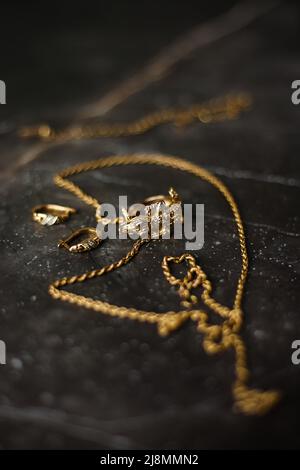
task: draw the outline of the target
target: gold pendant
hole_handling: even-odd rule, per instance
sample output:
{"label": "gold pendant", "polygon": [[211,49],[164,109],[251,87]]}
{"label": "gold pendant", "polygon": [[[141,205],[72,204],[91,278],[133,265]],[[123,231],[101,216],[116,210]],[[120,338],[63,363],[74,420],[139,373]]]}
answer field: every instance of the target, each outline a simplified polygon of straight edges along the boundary
{"label": "gold pendant", "polygon": [[[96,229],[91,227],[84,227],[74,232],[67,238],[59,242],[58,247],[62,247],[66,249],[72,253],[79,253],[89,251],[93,249],[98,247],[101,241],[97,234]],[[88,237],[79,242],[75,244],[69,244],[74,240],[84,234],[88,234]]]}
{"label": "gold pendant", "polygon": [[[146,210],[141,215],[136,215],[136,208],[134,204],[128,211],[123,209],[124,220],[121,225],[121,233],[127,233],[130,235],[138,233],[141,238],[158,239],[162,237],[175,223],[182,223],[181,199],[177,193],[173,188],[169,188],[168,195],[157,195],[149,197],[143,201]],[[166,207],[168,209],[173,207],[175,211],[165,211]]]}
{"label": "gold pendant", "polygon": [[68,219],[70,215],[75,213],[76,209],[64,206],[53,204],[47,204],[35,206],[32,210],[32,217],[34,221],[40,224],[45,226],[49,226],[61,223]]}
{"label": "gold pendant", "polygon": [[149,197],[144,200],[144,204],[147,206],[151,206],[153,204],[157,204],[161,203],[167,205],[165,206],[169,207],[174,204],[182,202],[177,192],[176,192],[173,187],[169,188],[168,195],[157,195]]}

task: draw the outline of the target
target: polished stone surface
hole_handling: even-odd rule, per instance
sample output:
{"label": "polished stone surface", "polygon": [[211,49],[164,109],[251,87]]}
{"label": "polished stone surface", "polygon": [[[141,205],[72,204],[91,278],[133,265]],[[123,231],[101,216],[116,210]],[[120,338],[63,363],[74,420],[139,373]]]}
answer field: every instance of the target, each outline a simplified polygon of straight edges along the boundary
{"label": "polished stone surface", "polygon": [[[153,6],[146,16],[132,16],[132,12],[116,8],[112,13],[118,20],[112,22],[109,10],[101,19],[73,15],[67,24],[63,12],[56,29],[39,25],[30,38],[21,27],[23,43],[19,51],[11,36],[3,71],[8,91],[8,104],[0,108],[1,222],[0,338],[7,344],[7,365],[0,365],[0,447],[5,448],[270,448],[300,447],[298,432],[300,367],[291,363],[291,343],[300,337],[299,295],[299,245],[300,229],[298,203],[300,194],[299,157],[300,145],[299,130],[300,108],[291,103],[291,81],[300,78],[298,10],[296,4],[282,4],[239,31],[196,50],[173,68],[168,75],[125,100],[105,115],[106,120],[126,121],[166,106],[186,105],[230,92],[248,91],[253,97],[253,108],[236,121],[178,128],[168,124],[138,137],[78,141],[42,149],[35,141],[22,142],[12,132],[18,125],[48,120],[59,126],[73,118],[82,108],[118,86],[118,81],[130,76],[179,35],[184,35],[194,26],[221,12],[182,12],[179,6],[174,7],[171,19],[166,6],[160,17]],[[54,173],[70,165],[108,155],[131,152],[159,152],[179,156],[204,166],[222,179],[236,197],[245,223],[250,259],[250,272],[244,300],[245,323],[243,333],[248,352],[253,387],[281,389],[283,398],[279,406],[265,417],[244,417],[232,410],[233,354],[208,357],[201,348],[201,337],[190,322],[174,335],[161,339],[153,326],[111,318],[50,299],[47,291],[48,283],[58,277],[96,268],[119,258],[130,247],[130,242],[112,241],[89,253],[74,255],[57,248],[57,242],[80,225],[94,225],[93,211],[70,194],[54,187],[52,180]],[[119,194],[127,194],[133,203],[174,186],[185,201],[205,203],[205,246],[196,256],[213,283],[215,297],[224,304],[232,304],[240,263],[237,238],[231,214],[224,201],[214,189],[194,178],[163,169],[124,167],[78,176],[73,179],[102,201],[116,202]],[[182,253],[184,242],[170,240],[152,243],[145,247],[133,262],[109,276],[76,287],[76,292],[117,304],[161,311],[179,306],[178,294],[165,282],[160,265],[163,255]],[[78,208],[78,212],[66,224],[43,227],[31,221],[30,211],[33,206],[50,202]]]}

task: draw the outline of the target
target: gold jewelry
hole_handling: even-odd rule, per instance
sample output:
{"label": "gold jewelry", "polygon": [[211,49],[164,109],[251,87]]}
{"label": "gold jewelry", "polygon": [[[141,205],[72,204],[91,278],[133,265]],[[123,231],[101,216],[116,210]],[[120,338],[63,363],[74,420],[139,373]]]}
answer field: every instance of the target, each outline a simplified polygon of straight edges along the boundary
{"label": "gold jewelry", "polygon": [[[233,393],[237,410],[249,415],[263,414],[278,402],[280,394],[276,391],[262,391],[249,388],[247,384],[249,377],[249,372],[246,359],[246,349],[240,334],[243,316],[241,306],[244,289],[248,271],[248,260],[245,235],[242,220],[236,203],[228,188],[215,176],[200,166],[177,157],[154,154],[136,154],[133,155],[112,156],[70,167],[55,176],[54,181],[58,187],[68,190],[84,202],[94,208],[98,212],[101,204],[97,199],[87,194],[77,185],[67,178],[85,172],[100,169],[128,165],[152,165],[175,169],[195,176],[207,182],[216,188],[226,200],[232,212],[236,225],[239,241],[241,260],[241,270],[236,289],[235,299],[231,308],[218,303],[211,295],[212,289],[211,284],[203,270],[197,263],[193,255],[185,253],[178,257],[165,256],[162,262],[162,267],[165,278],[172,285],[178,287],[178,292],[181,298],[183,310],[160,313],[152,311],[146,311],[115,305],[99,300],[95,300],[63,289],[63,287],[99,277],[120,268],[129,262],[149,240],[139,239],[134,243],[130,251],[120,259],[110,264],[91,271],[58,279],[49,285],[49,292],[51,297],[115,317],[125,318],[151,324],[157,325],[159,334],[165,336],[178,329],[188,318],[196,323],[197,330],[202,333],[204,350],[209,354],[215,354],[232,348],[235,353],[235,380],[233,386]],[[181,280],[171,274],[170,263],[179,263],[187,261],[187,273]],[[196,305],[200,299],[207,308],[216,314],[224,321],[220,324],[208,323],[208,313]],[[202,286],[203,292],[196,296],[195,291]],[[160,201],[163,196],[159,196]]]}
{"label": "gold jewelry", "polygon": [[120,225],[120,232],[135,237],[138,228],[138,234],[140,238],[144,238],[149,237],[150,232],[150,239],[160,239],[166,231],[173,227],[176,222],[182,223],[183,221],[181,210],[178,212],[172,211],[166,215],[165,224],[164,221],[164,215],[162,214],[164,207],[169,207],[181,204],[181,201],[176,191],[171,187],[167,195],[157,195],[146,198],[143,203],[145,207],[143,214],[136,215],[136,209],[134,205],[129,208],[128,212],[123,209],[123,219],[116,219]]}
{"label": "gold jewelry", "polygon": [[[236,202],[227,187],[216,177],[202,167],[179,158],[157,154],[140,154],[109,157],[73,166],[56,175],[54,179],[56,185],[71,192],[84,202],[94,208],[96,221],[107,223],[120,223],[121,219],[106,221],[100,217],[100,202],[69,180],[70,176],[97,169],[128,165],[156,165],[179,170],[195,176],[207,182],[216,188],[226,200],[230,207],[236,224],[239,240],[241,259],[241,269],[236,289],[235,299],[231,308],[220,304],[211,296],[212,286],[205,273],[191,254],[185,253],[178,257],[165,256],[162,262],[162,267],[165,278],[172,285],[177,287],[183,309],[176,312],[172,311],[160,313],[113,305],[102,301],[93,299],[64,290],[63,287],[98,277],[120,268],[129,262],[149,240],[138,239],[127,254],[120,259],[110,264],[88,272],[58,279],[48,286],[51,297],[115,317],[125,318],[156,325],[161,336],[165,336],[176,330],[189,319],[195,322],[198,330],[203,336],[203,348],[210,355],[233,348],[235,355],[235,380],[233,386],[233,393],[237,409],[248,415],[263,414],[275,405],[281,397],[277,391],[260,391],[248,387],[249,373],[246,358],[246,349],[240,334],[243,317],[241,306],[244,288],[248,272],[248,259],[243,225]],[[216,122],[235,118],[250,106],[251,101],[248,95],[242,94],[223,98],[199,105],[195,105],[183,110],[167,109],[153,113],[129,124],[99,124],[71,127],[57,132],[47,125],[22,128],[19,133],[21,137],[36,137],[48,140],[64,141],[70,139],[78,139],[96,137],[116,137],[141,134],[161,124],[173,122],[177,126],[187,125],[197,119],[203,123]],[[178,263],[187,262],[187,273],[181,280],[171,274],[170,263]],[[200,299],[207,308],[216,314],[224,321],[220,324],[208,323],[208,313],[196,306]],[[148,204],[165,202],[165,196],[155,196],[148,199]],[[78,230],[61,244],[70,250],[69,242],[78,234]],[[202,293],[195,295],[195,290],[202,288]]]}
{"label": "gold jewelry", "polygon": [[[80,229],[79,229],[71,234],[70,236],[63,240],[59,241],[58,247],[62,247],[66,249],[72,253],[79,253],[83,252],[88,251],[97,247],[98,247],[101,241],[97,234],[96,229],[91,227],[85,227]],[[69,243],[84,234],[87,234],[89,236],[83,240],[79,243],[70,245]]]}
{"label": "gold jewelry", "polygon": [[60,131],[52,129],[48,124],[43,124],[35,126],[27,126],[20,129],[18,133],[21,138],[27,138],[36,137],[47,141],[60,140],[64,141],[66,140],[101,137],[118,137],[143,134],[153,128],[163,124],[172,123],[179,127],[188,125],[197,120],[204,124],[228,120],[236,119],[241,113],[249,108],[251,104],[251,97],[245,93],[235,94],[211,100],[205,103],[193,105],[184,109],[168,108],[147,115],[135,121],[128,123],[111,124],[105,123],[99,123],[68,127]]}
{"label": "gold jewelry", "polygon": [[164,195],[157,195],[149,197],[143,200],[145,205],[150,205],[159,203],[163,203],[168,207],[179,202],[180,202],[180,198],[176,191],[171,187],[168,192],[168,196]]}
{"label": "gold jewelry", "polygon": [[70,216],[70,215],[75,213],[77,211],[73,208],[67,207],[59,205],[53,204],[47,204],[35,206],[32,210],[32,216],[33,220],[41,224],[42,225],[46,225],[50,226],[54,224],[58,224],[63,222],[67,220]]}

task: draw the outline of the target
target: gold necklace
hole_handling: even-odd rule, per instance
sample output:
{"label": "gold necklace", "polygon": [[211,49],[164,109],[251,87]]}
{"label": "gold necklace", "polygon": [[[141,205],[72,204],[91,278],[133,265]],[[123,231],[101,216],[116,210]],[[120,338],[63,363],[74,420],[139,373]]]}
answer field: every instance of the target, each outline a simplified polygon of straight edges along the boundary
{"label": "gold necklace", "polygon": [[192,105],[186,108],[181,109],[173,108],[167,108],[147,115],[133,122],[113,124],[97,123],[86,125],[82,125],[70,126],[62,130],[56,130],[47,124],[42,124],[35,126],[30,126],[22,127],[18,132],[20,137],[25,138],[35,137],[49,141],[63,141],[75,139],[79,139],[101,137],[122,137],[142,134],[162,124],[173,123],[179,127],[188,125],[197,120],[204,124],[234,119],[249,108],[251,104],[251,99],[249,95],[244,93],[233,95],[229,95],[212,100],[202,104]]}
{"label": "gold necklace", "polygon": [[[232,348],[235,353],[235,380],[233,386],[233,392],[236,408],[241,412],[248,415],[264,414],[278,402],[280,395],[277,391],[262,391],[248,387],[249,371],[247,364],[245,344],[240,334],[243,318],[241,304],[248,271],[248,259],[245,235],[242,220],[235,200],[226,185],[204,168],[180,158],[158,154],[133,154],[131,155],[111,156],[69,167],[55,176],[54,181],[57,186],[71,192],[81,200],[96,210],[96,218],[98,222],[101,204],[97,199],[85,192],[68,178],[75,175],[100,169],[129,165],[152,165],[175,169],[193,175],[210,184],[220,192],[227,202],[235,220],[239,241],[241,260],[241,268],[232,308],[225,306],[217,302],[212,296],[212,285],[192,254],[184,253],[180,256],[165,256],[162,261],[163,274],[170,284],[177,287],[183,309],[161,313],[114,305],[67,291],[63,287],[100,277],[124,266],[136,256],[143,245],[151,241],[139,238],[127,254],[113,263],[91,271],[55,280],[49,287],[49,293],[54,298],[115,317],[140,321],[157,326],[159,335],[165,336],[176,330],[189,319],[195,322],[197,329],[203,336],[203,348],[209,354],[215,354]],[[72,252],[86,251],[98,245],[96,231],[91,227],[84,227],[59,244]],[[200,301],[223,320],[221,324],[209,323],[208,313],[195,305]],[[171,271],[171,263],[178,264],[186,262],[187,272],[183,278],[176,278]],[[69,246],[70,242],[83,232],[88,234],[88,238],[79,244]],[[194,293],[199,288],[203,289],[199,296]],[[50,217],[51,223],[59,223],[59,218],[54,221]],[[46,212],[52,208],[43,206]]]}

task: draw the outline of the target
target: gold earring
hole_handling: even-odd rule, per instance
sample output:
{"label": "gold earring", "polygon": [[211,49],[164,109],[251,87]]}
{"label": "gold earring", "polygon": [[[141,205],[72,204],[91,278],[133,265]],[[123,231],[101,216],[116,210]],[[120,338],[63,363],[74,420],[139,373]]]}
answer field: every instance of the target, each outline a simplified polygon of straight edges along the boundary
{"label": "gold earring", "polygon": [[[62,247],[66,249],[72,253],[76,253],[85,252],[95,248],[100,244],[101,240],[98,236],[95,228],[89,227],[86,227],[79,229],[71,234],[70,236],[63,240],[59,241],[58,247]],[[88,237],[78,243],[70,245],[70,242],[84,234],[88,234]]]}
{"label": "gold earring", "polygon": [[70,215],[75,213],[76,209],[64,206],[53,204],[47,204],[35,206],[32,210],[32,217],[34,221],[42,225],[46,225],[50,226],[56,224],[62,223],[70,217]]}

